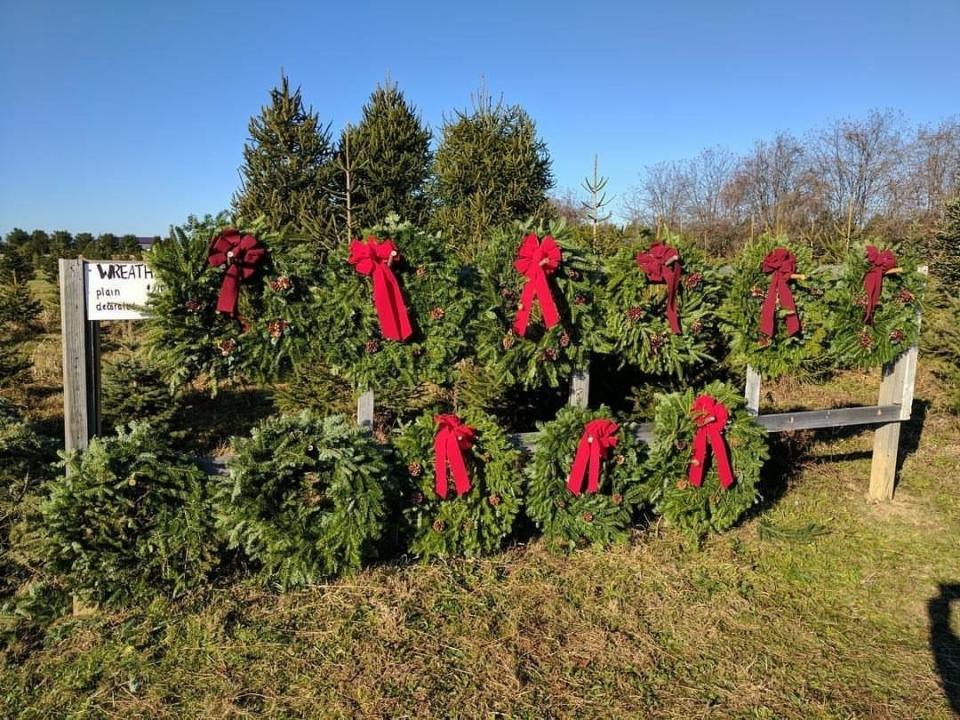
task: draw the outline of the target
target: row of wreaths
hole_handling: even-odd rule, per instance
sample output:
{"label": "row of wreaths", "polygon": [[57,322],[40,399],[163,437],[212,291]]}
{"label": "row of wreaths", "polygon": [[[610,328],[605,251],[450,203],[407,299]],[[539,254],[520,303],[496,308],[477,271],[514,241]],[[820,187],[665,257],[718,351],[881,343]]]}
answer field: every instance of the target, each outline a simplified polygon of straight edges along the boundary
{"label": "row of wreaths", "polygon": [[608,353],[646,373],[683,376],[702,364],[726,360],[738,368],[749,364],[769,378],[815,363],[868,368],[887,363],[917,340],[923,280],[915,258],[871,245],[854,246],[840,266],[817,266],[808,248],[791,245],[786,238],[763,236],[748,244],[729,266],[709,260],[692,243],[671,234],[600,258],[573,244],[563,224],[536,228],[521,225],[493,234],[473,264],[459,262],[452,242],[392,220],[319,261],[310,245],[256,225],[243,231],[200,225],[155,245],[147,257],[162,287],[151,301],[150,338],[155,354],[174,384],[204,378],[215,383],[240,376],[273,379],[323,366],[357,387],[381,390],[427,382],[443,386],[455,381],[463,359],[492,370],[504,384],[528,387],[557,386],[592,353]]}
{"label": "row of wreaths", "polygon": [[481,555],[498,551],[511,536],[527,535],[527,521],[536,525],[553,548],[602,547],[623,541],[658,514],[694,539],[730,527],[759,500],[758,481],[767,452],[763,431],[745,409],[737,391],[717,381],[698,393],[687,391],[663,396],[657,406],[654,441],[649,445],[639,440],[634,424],[615,419],[607,409],[563,408],[541,431],[532,455],[504,432],[494,417],[477,408],[454,415],[423,414],[402,428],[384,445],[344,415],[323,416],[311,410],[263,419],[246,436],[234,438],[227,474],[208,478],[188,455],[178,452],[150,424],[134,423],[111,436],[94,439],[86,452],[67,455],[67,475],[54,480],[41,510],[54,570],[72,591],[100,602],[119,603],[160,592],[175,594],[204,585],[206,576],[232,566],[252,569],[263,579],[284,588],[302,586],[355,569],[375,557],[384,559],[406,554],[422,559]]}

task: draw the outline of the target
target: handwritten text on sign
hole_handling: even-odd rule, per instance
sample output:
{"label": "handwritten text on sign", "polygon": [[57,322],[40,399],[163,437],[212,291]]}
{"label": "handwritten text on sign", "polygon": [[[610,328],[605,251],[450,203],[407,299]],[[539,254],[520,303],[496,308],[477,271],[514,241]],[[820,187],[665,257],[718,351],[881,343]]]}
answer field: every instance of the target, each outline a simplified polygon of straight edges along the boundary
{"label": "handwritten text on sign", "polygon": [[89,261],[85,263],[86,313],[88,320],[122,320],[143,319],[145,315],[143,309],[149,294],[156,283],[153,273],[144,262],[125,262]]}

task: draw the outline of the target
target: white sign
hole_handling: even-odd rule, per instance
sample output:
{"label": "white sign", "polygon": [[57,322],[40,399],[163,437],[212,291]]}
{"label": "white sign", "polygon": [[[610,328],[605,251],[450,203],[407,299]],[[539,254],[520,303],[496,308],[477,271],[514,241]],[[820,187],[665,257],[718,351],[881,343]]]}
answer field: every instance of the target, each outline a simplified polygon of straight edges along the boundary
{"label": "white sign", "polygon": [[143,319],[145,314],[142,308],[146,304],[148,296],[156,283],[153,273],[143,261],[85,261],[86,316],[88,320],[124,320]]}

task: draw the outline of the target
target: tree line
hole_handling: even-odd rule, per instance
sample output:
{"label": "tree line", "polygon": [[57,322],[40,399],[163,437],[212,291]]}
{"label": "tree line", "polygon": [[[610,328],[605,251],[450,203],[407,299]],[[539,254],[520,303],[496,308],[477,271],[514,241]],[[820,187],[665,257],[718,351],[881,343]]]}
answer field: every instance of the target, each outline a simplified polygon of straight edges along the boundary
{"label": "tree line", "polygon": [[942,120],[939,124],[911,126],[900,112],[873,110],[861,119],[838,119],[799,137],[785,131],[755,143],[748,152],[738,155],[722,147],[708,147],[692,158],[661,162],[643,168],[638,184],[625,201],[625,212],[630,221],[653,226],[664,224],[696,236],[718,252],[733,250],[747,236],[764,232],[784,233],[829,251],[859,235],[875,235],[891,239],[914,238],[928,241],[938,230],[949,201],[960,193],[960,116]]}
{"label": "tree line", "polygon": [[135,259],[141,257],[141,248],[137,236],[129,234],[119,236],[111,233],[96,235],[82,232],[75,235],[67,231],[60,230],[49,233],[39,229],[29,232],[19,228],[15,228],[4,236],[0,251],[0,280],[9,281],[13,279],[28,280],[39,270],[51,278],[57,277],[59,258],[73,258],[81,256],[108,259]]}

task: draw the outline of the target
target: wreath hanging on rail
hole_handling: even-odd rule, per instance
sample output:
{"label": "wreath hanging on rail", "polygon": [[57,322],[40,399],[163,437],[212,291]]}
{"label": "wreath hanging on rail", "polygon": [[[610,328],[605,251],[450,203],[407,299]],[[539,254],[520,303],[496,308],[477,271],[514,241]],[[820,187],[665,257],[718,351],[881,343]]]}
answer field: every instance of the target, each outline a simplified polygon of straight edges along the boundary
{"label": "wreath hanging on rail", "polygon": [[919,313],[925,284],[916,259],[907,254],[889,249],[879,249],[875,244],[863,244],[850,251],[827,295],[830,318],[831,353],[840,366],[863,368],[880,366],[890,362],[916,342],[919,335]]}
{"label": "wreath hanging on rail", "polygon": [[588,544],[605,545],[625,540],[637,509],[651,492],[644,467],[647,454],[647,445],[636,438],[636,424],[618,424],[612,420],[610,411],[605,407],[595,410],[566,407],[561,409],[554,420],[540,425],[533,456],[526,469],[527,489],[526,512],[552,545],[570,548]]}
{"label": "wreath hanging on rail", "polygon": [[410,551],[422,559],[463,555],[474,556],[497,551],[510,533],[522,502],[522,484],[521,453],[497,424],[495,418],[481,411],[468,410],[459,415],[421,415],[395,436],[394,443],[407,480],[405,484],[404,514],[410,535]]}
{"label": "wreath hanging on rail", "polygon": [[248,437],[234,439],[235,456],[229,462],[229,475],[216,480],[215,507],[217,524],[231,545],[262,565],[266,575],[283,588],[306,585],[333,575],[358,568],[363,560],[374,554],[387,514],[385,490],[391,482],[391,468],[385,448],[343,415],[323,418],[309,410],[294,416],[273,416],[259,423]]}
{"label": "wreath hanging on rail", "polygon": [[768,456],[765,431],[747,411],[740,392],[721,382],[713,382],[697,393],[692,389],[661,396],[657,405],[654,423],[654,436],[650,453],[649,470],[656,478],[653,499],[656,511],[687,534],[698,539],[711,531],[718,532],[730,527],[759,500],[758,484],[762,467]]}
{"label": "wreath hanging on rail", "polygon": [[814,265],[810,251],[806,247],[793,246],[785,238],[765,235],[748,244],[737,257],[726,298],[721,310],[722,323],[730,336],[730,360],[737,367],[751,366],[765,377],[774,378],[822,358],[827,330],[823,299],[824,291],[821,269]]}
{"label": "wreath hanging on rail", "polygon": [[597,293],[600,283],[598,263],[585,249],[574,244],[564,222],[558,221],[548,226],[516,223],[511,229],[496,231],[482,252],[478,262],[483,290],[483,310],[478,314],[476,334],[481,362],[495,367],[507,385],[519,384],[526,388],[556,387],[569,378],[575,369],[584,366],[590,353],[598,345],[601,322]]}
{"label": "wreath hanging on rail", "polygon": [[468,343],[466,329],[474,312],[470,275],[462,270],[438,236],[423,233],[395,216],[330,254],[323,281],[313,296],[311,308],[321,361],[360,390],[403,394],[424,384],[446,385],[454,378],[456,361],[466,354]]}
{"label": "wreath hanging on rail", "polygon": [[604,299],[604,351],[617,354],[622,364],[630,364],[649,374],[668,374],[681,378],[693,367],[713,360],[718,339],[716,309],[719,303],[720,291],[716,271],[695,247],[677,235],[670,234],[653,244],[624,248],[607,260]]}
{"label": "wreath hanging on rail", "polygon": [[154,244],[144,256],[156,279],[156,288],[147,304],[146,339],[151,355],[172,387],[200,379],[208,381],[213,395],[222,381],[250,377],[261,381],[280,378],[304,356],[313,338],[308,331],[308,299],[313,281],[314,258],[305,243],[295,241],[285,233],[268,230],[262,218],[243,230],[224,226],[221,218],[210,218],[172,229],[170,237]]}

